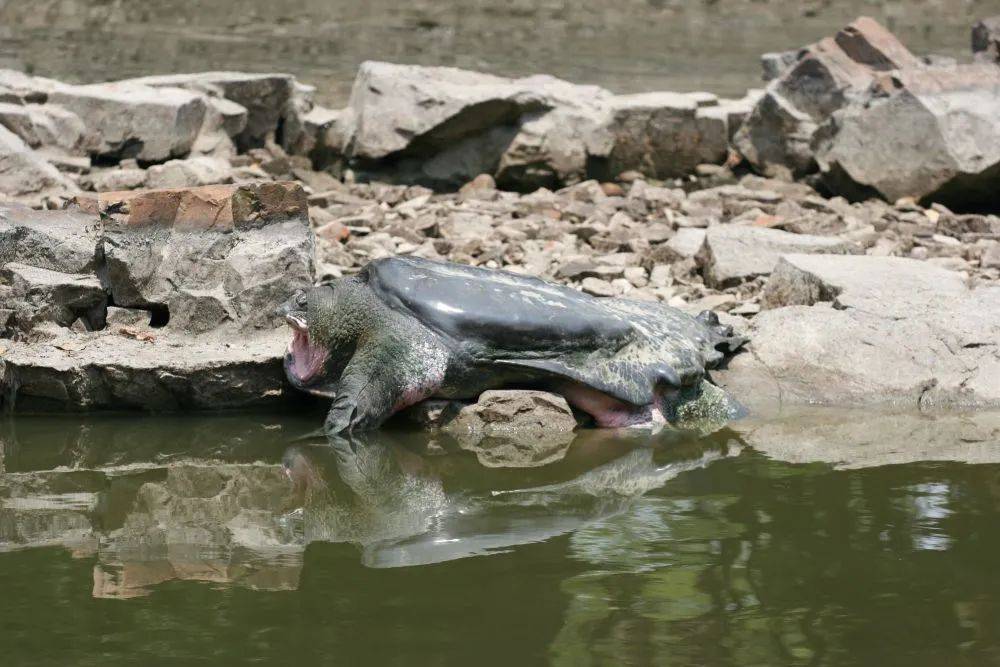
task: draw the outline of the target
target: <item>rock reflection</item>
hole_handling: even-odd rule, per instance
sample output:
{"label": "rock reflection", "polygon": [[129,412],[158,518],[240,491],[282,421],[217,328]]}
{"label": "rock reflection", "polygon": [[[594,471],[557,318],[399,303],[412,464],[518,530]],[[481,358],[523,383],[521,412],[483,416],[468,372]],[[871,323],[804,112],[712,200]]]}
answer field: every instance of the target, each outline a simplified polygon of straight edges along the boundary
{"label": "rock reflection", "polygon": [[558,463],[529,470],[486,469],[469,453],[441,453],[421,434],[391,431],[358,438],[287,446],[296,429],[262,420],[164,422],[153,439],[142,440],[132,423],[110,419],[57,425],[26,420],[2,432],[8,472],[0,475],[0,550],[61,545],[77,556],[94,558],[93,596],[103,598],[131,598],[146,595],[166,581],[185,580],[265,590],[298,589],[306,546],[316,541],[357,544],[363,565],[376,568],[420,565],[507,551],[519,545],[544,541],[625,511],[636,499],[683,473],[739,451],[725,433],[701,440],[615,433],[583,431]]}
{"label": "rock reflection", "polygon": [[924,461],[957,461],[971,463],[1000,463],[1000,411],[992,412],[927,414],[914,412],[888,413],[873,411],[819,408],[798,410],[772,418],[749,419],[732,425],[750,445],[773,459],[794,463],[827,462],[841,469],[860,468]]}

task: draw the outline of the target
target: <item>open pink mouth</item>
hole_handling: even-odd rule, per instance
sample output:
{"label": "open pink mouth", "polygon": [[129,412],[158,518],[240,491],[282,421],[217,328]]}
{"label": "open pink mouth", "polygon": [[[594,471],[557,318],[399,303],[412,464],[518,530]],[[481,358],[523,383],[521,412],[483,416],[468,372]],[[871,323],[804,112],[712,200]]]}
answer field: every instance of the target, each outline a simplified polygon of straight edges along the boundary
{"label": "open pink mouth", "polygon": [[294,315],[287,315],[286,319],[293,331],[293,337],[288,347],[287,352],[289,360],[287,367],[290,373],[301,383],[306,383],[315,377],[322,369],[330,353],[322,347],[311,343],[307,326],[305,321]]}

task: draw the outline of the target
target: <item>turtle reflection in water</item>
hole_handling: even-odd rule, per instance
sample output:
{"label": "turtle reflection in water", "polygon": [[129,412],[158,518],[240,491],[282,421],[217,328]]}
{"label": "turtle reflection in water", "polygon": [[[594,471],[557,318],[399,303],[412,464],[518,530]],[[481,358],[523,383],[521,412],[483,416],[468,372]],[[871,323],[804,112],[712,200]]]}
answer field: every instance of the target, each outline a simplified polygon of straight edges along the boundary
{"label": "turtle reflection in water", "polygon": [[296,294],[280,308],[294,332],[284,363],[290,382],[302,390],[334,399],[326,420],[327,432],[338,433],[376,428],[392,414],[427,398],[476,399],[484,390],[510,387],[546,389],[563,395],[572,406],[592,416],[598,427],[660,425],[698,417],[719,423],[742,415],[742,406],[708,381],[707,372],[745,342],[708,311],[695,318],[663,304],[590,296],[569,288],[513,273],[405,257],[393,257],[372,261],[355,276],[341,279]]}
{"label": "turtle reflection in water", "polygon": [[505,471],[480,468],[473,458],[464,455],[420,456],[405,438],[420,437],[386,432],[347,439],[333,436],[325,445],[295,446],[284,455],[283,467],[303,505],[298,515],[301,542],[347,542],[360,546],[364,565],[379,568],[421,565],[501,552],[518,545],[539,542],[577,530],[599,520],[627,511],[640,496],[660,487],[684,472],[706,467],[715,461],[738,455],[743,449],[740,439],[726,428],[706,438],[678,440],[636,433],[630,438],[597,430],[581,431],[564,460],[540,469]]}

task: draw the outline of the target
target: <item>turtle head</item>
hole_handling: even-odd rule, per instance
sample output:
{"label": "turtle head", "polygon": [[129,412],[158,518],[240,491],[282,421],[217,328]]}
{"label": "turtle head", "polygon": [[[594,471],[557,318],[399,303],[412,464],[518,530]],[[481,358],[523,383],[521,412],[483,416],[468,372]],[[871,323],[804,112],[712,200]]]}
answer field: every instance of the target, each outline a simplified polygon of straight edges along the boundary
{"label": "turtle head", "polygon": [[329,286],[322,285],[304,290],[299,290],[277,309],[278,314],[283,317],[292,330],[292,338],[286,350],[284,361],[285,373],[296,388],[312,391],[321,390],[327,375],[326,368],[331,356],[329,348],[322,343],[315,324],[322,319],[319,315],[320,310],[329,308],[329,299],[324,299],[324,292],[332,291]]}
{"label": "turtle head", "polygon": [[321,395],[334,395],[333,388],[353,350],[360,331],[364,328],[362,320],[365,309],[358,307],[358,288],[352,279],[342,279],[298,291],[277,309],[278,315],[283,317],[292,330],[292,339],[286,351],[284,365],[288,378],[297,388]]}

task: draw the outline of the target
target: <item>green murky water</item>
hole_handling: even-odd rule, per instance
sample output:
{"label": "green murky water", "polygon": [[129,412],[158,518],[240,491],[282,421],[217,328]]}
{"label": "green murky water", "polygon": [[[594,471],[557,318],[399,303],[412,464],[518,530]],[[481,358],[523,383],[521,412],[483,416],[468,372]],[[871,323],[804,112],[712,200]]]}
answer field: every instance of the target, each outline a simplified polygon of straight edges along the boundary
{"label": "green murky water", "polygon": [[984,665],[1000,663],[1000,415],[928,417],[818,413],[768,422],[746,422],[707,437],[629,436],[606,432],[582,432],[558,462],[539,469],[483,469],[471,453],[444,450],[425,436],[393,430],[355,442],[293,441],[316,425],[316,416],[25,418],[0,423],[0,663],[5,665],[212,664],[468,665]]}

